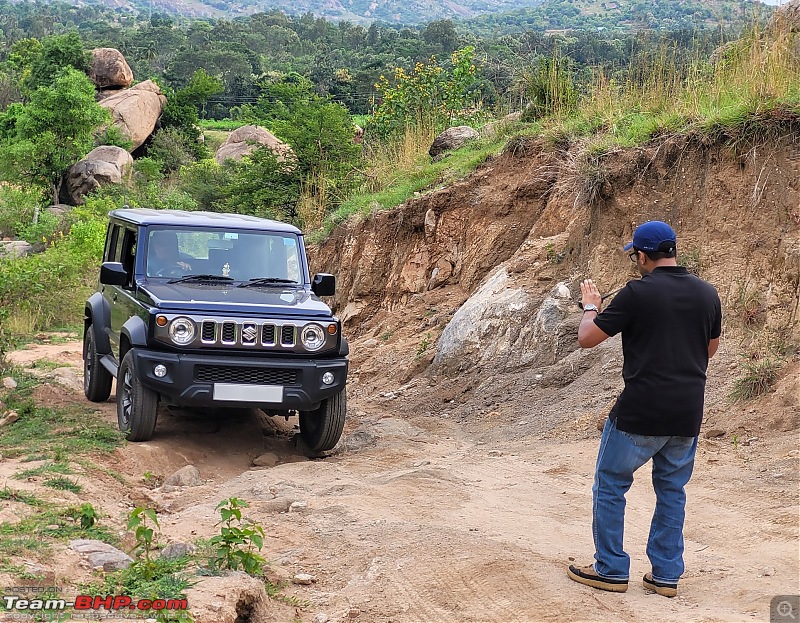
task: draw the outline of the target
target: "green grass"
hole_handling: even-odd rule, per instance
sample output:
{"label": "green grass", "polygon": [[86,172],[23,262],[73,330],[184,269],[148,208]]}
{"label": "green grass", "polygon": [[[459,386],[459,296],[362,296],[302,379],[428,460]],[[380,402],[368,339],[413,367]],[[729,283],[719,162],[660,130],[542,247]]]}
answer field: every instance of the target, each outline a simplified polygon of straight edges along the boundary
{"label": "green grass", "polygon": [[247,124],[244,122],[236,121],[229,119],[225,119],[221,120],[200,120],[199,124],[202,130],[210,130],[225,131],[227,132],[235,130]]}
{"label": "green grass", "polygon": [[77,455],[111,451],[122,443],[124,435],[111,425],[103,420],[98,413],[79,404],[62,407],[48,407],[35,404],[32,395],[35,379],[21,372],[14,374],[20,385],[5,397],[6,408],[16,410],[20,420],[0,430],[0,451],[6,458],[34,456],[40,459],[46,458],[58,463],[64,463]]}
{"label": "green grass", "polygon": [[46,480],[43,485],[58,490],[64,490],[72,492],[76,494],[80,493],[82,491],[82,487],[76,482],[64,477],[57,477]]}
{"label": "green grass", "polygon": [[13,491],[6,486],[2,489],[0,489],[0,500],[13,501],[23,503],[36,508],[41,508],[47,506],[47,503],[33,495],[29,493],[21,491]]}
{"label": "green grass", "polygon": [[505,146],[507,137],[503,136],[490,140],[477,140],[453,152],[438,162],[431,162],[428,155],[420,156],[412,168],[397,171],[393,182],[377,192],[355,194],[342,203],[340,207],[328,217],[322,231],[312,234],[311,239],[317,241],[324,237],[338,224],[355,215],[363,217],[373,212],[398,206],[417,193],[447,185],[464,177],[473,171],[489,157],[499,154]]}
{"label": "green grass", "polygon": [[743,364],[745,374],[736,380],[730,398],[736,402],[748,401],[767,393],[778,379],[778,372],[781,366],[780,361],[770,358],[766,358],[755,362],[747,362]]}
{"label": "green grass", "polygon": [[16,473],[12,478],[19,480],[24,480],[28,478],[54,473],[64,475],[74,473],[67,462],[48,462],[36,468],[28,469]]}

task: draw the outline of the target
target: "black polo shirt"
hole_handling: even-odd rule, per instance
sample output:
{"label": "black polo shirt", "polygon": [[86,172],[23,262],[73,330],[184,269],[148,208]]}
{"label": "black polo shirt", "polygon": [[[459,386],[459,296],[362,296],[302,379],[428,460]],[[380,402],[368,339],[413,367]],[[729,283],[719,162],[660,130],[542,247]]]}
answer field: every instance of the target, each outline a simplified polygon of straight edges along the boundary
{"label": "black polo shirt", "polygon": [[625,386],[610,414],[619,430],[641,435],[698,436],[702,421],[709,341],[721,335],[721,307],[718,295],[713,286],[688,272],[684,267],[661,266],[638,280],[630,281],[593,322],[610,337],[622,332],[624,362],[622,371]]}

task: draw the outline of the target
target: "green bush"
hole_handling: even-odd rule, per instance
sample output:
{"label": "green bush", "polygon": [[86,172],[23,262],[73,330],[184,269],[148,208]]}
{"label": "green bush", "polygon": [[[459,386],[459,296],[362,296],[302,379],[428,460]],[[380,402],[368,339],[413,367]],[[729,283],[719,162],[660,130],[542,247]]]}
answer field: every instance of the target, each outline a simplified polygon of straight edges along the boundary
{"label": "green bush", "polygon": [[40,192],[19,186],[2,184],[0,188],[0,237],[18,238],[20,228],[33,223],[34,212],[41,204],[42,198]]}

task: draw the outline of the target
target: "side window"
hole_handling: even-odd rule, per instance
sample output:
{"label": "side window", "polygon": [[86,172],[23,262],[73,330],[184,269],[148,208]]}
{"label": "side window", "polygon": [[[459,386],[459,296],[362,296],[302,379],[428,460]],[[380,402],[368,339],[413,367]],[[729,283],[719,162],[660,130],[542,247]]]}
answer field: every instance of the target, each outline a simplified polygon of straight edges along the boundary
{"label": "side window", "polygon": [[120,237],[121,239],[121,248],[120,261],[130,277],[127,287],[133,286],[135,262],[137,235],[135,230],[129,229],[125,229]]}
{"label": "side window", "polygon": [[107,231],[105,251],[104,254],[104,261],[110,261],[108,262],[118,261],[119,234],[121,227],[111,222]]}

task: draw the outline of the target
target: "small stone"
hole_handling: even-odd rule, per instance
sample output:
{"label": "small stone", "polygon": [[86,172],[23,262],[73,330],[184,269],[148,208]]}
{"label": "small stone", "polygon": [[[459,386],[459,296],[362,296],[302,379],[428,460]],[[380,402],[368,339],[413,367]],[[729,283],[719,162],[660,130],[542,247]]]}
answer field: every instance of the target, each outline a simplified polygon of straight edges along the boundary
{"label": "small stone", "polygon": [[327,623],[331,620],[330,619],[326,612],[325,614],[324,612],[320,612],[320,613],[315,614],[312,620],[312,623]]}
{"label": "small stone", "polygon": [[722,437],[726,434],[724,430],[718,429],[711,429],[705,432],[705,438],[709,439]]}
{"label": "small stone", "polygon": [[494,450],[488,452],[488,456],[491,457],[502,457],[503,455],[504,454],[500,451]]}
{"label": "small stone", "polygon": [[2,384],[5,389],[13,389],[17,388],[18,384],[17,383],[13,378],[9,377],[5,377],[2,381]]}
{"label": "small stone", "polygon": [[571,556],[569,556],[568,559],[569,562],[573,562],[575,561],[575,557]]}
{"label": "small stone", "polygon": [[8,411],[2,419],[0,419],[0,428],[11,424],[19,420],[19,416],[16,411],[10,410],[12,411]]}
{"label": "small stone", "polygon": [[762,572],[762,576],[769,577],[774,576],[776,572],[775,568],[771,567],[765,567]]}
{"label": "small stone", "polygon": [[295,501],[290,504],[288,510],[291,514],[291,512],[299,512],[305,510],[307,507],[307,502],[303,501]]}
{"label": "small stone", "polygon": [[358,608],[349,608],[348,614],[347,616],[352,619],[358,618],[361,614],[361,610]]}
{"label": "small stone", "polygon": [[253,466],[267,466],[269,467],[277,465],[279,458],[275,453],[267,452],[262,454],[253,460]]}
{"label": "small stone", "polygon": [[177,487],[186,486],[197,486],[202,484],[199,471],[194,465],[187,465],[182,468],[164,480],[164,485]]}
{"label": "small stone", "polygon": [[189,556],[195,551],[194,545],[180,542],[176,542],[168,544],[160,553],[159,558],[166,560],[173,560]]}
{"label": "small stone", "polygon": [[497,418],[501,417],[501,413],[498,411],[492,411],[487,414],[489,418]]}
{"label": "small stone", "polygon": [[310,585],[317,581],[316,577],[310,574],[304,573],[298,573],[292,579],[292,583],[300,585]]}
{"label": "small stone", "polygon": [[371,338],[364,341],[363,346],[369,348],[373,347],[377,345],[378,345],[378,340],[374,338]]}

